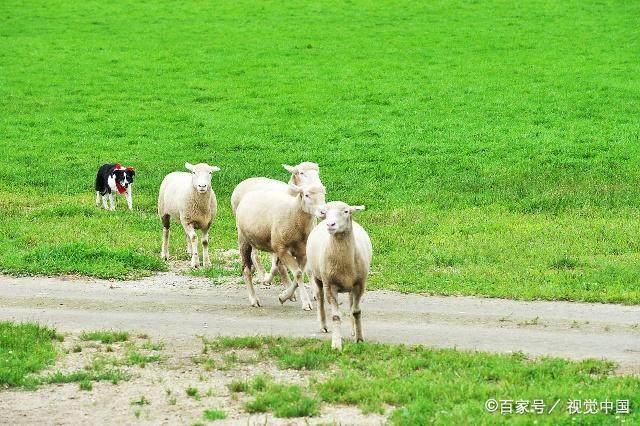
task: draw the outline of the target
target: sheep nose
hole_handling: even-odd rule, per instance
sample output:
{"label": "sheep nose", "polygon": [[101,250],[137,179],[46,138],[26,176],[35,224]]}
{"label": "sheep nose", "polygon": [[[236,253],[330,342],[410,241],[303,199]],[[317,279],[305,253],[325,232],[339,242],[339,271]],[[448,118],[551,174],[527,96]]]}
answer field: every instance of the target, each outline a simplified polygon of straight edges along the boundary
{"label": "sheep nose", "polygon": [[330,222],[332,223],[327,223],[327,225],[329,228],[333,228],[336,224],[335,222]]}

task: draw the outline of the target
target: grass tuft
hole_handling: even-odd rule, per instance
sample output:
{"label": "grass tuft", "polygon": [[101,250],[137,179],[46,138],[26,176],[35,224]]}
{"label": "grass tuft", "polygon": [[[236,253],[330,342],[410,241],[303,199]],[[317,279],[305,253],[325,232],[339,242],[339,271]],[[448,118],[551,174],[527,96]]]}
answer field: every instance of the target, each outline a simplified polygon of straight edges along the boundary
{"label": "grass tuft", "polygon": [[135,349],[128,349],[125,354],[125,364],[131,366],[136,365],[142,368],[146,367],[147,363],[157,362],[161,360],[162,356],[157,354],[151,355],[146,355]]}
{"label": "grass tuft", "polygon": [[151,403],[151,401],[143,395],[141,395],[139,399],[130,401],[130,405],[139,405],[137,406],[150,405]]}
{"label": "grass tuft", "polygon": [[204,411],[203,416],[204,419],[210,421],[220,420],[224,419],[228,416],[227,415],[224,411],[216,409],[209,409]]}
{"label": "grass tuft", "polygon": [[228,384],[228,387],[231,392],[237,393],[242,392],[247,392],[249,389],[249,385],[244,381],[238,380],[234,380]]}
{"label": "grass tuft", "polygon": [[81,380],[79,383],[79,389],[82,390],[87,391],[91,391],[93,388],[92,382],[90,380],[84,379],[86,380]]}
{"label": "grass tuft", "polygon": [[120,331],[93,331],[91,332],[84,332],[80,335],[80,339],[86,341],[99,341],[104,344],[112,344],[118,342],[123,342],[129,340],[129,333]]}
{"label": "grass tuft", "polygon": [[579,264],[578,260],[568,257],[561,257],[551,262],[550,267],[554,269],[564,270],[569,270],[577,268]]}
{"label": "grass tuft", "polygon": [[245,409],[251,413],[259,413],[272,412],[274,416],[282,418],[305,417],[315,416],[319,414],[319,401],[307,395],[299,385],[287,385],[271,383],[267,383],[265,387],[261,390],[256,390],[254,400],[250,401],[245,404]]}
{"label": "grass tuft", "polygon": [[201,399],[200,398],[200,394],[198,389],[190,386],[190,387],[187,388],[185,392],[186,392],[187,396],[191,397],[197,400]]}
{"label": "grass tuft", "polygon": [[0,384],[11,387],[22,386],[29,388],[35,387],[37,383],[30,375],[37,372],[54,363],[57,353],[54,342],[58,340],[54,330],[36,324],[24,323],[0,322]]}

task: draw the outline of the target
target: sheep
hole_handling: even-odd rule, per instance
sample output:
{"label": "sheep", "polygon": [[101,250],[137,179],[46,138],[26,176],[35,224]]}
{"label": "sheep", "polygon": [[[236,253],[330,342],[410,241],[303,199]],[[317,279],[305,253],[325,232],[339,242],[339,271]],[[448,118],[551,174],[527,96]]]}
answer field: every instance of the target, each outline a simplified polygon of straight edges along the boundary
{"label": "sheep", "polygon": [[306,240],[313,227],[315,209],[325,204],[325,187],[318,185],[309,185],[299,186],[289,183],[289,194],[278,190],[257,190],[248,192],[239,203],[236,212],[236,222],[238,233],[238,242],[242,263],[242,274],[248,290],[250,304],[255,307],[261,306],[260,301],[256,296],[252,281],[252,250],[261,250],[274,253],[282,263],[294,273],[294,282],[279,295],[279,301],[283,303],[293,297],[296,287],[300,289],[302,309],[312,310],[311,301],[302,280],[303,272],[306,262]]}
{"label": "sheep", "polygon": [[351,206],[341,201],[333,201],[318,209],[318,216],[324,220],[313,229],[308,238],[307,245],[307,264],[306,269],[311,281],[315,283],[318,306],[318,315],[321,331],[327,332],[326,315],[324,307],[325,294],[332,309],[333,328],[332,337],[332,348],[342,350],[342,340],[340,332],[341,319],[338,304],[338,293],[347,292],[350,297],[351,323],[356,342],[363,342],[360,301],[364,292],[372,257],[372,244],[367,232],[351,218],[354,212],[364,210],[364,206]]}
{"label": "sheep", "polygon": [[192,173],[180,172],[174,172],[167,175],[163,180],[160,189],[158,200],[158,213],[162,221],[163,227],[162,247],[160,257],[168,261],[169,253],[169,242],[170,218],[180,221],[184,229],[187,240],[187,252],[191,257],[190,265],[194,268],[199,267],[197,236],[195,230],[200,229],[202,233],[202,246],[203,256],[202,263],[204,267],[211,267],[208,249],[208,232],[217,211],[217,198],[211,187],[211,173],[221,169],[204,163],[193,165],[185,162],[185,167]]}
{"label": "sheep", "polygon": [[[235,188],[231,197],[231,203],[234,216],[238,205],[246,193],[256,190],[279,190],[283,192],[288,192],[288,184],[278,180],[261,177],[253,177],[240,182]],[[309,162],[303,162],[295,166],[281,165],[292,174],[288,182],[299,186],[312,184],[322,185],[319,176],[319,168],[317,163]],[[258,280],[267,284],[271,283],[276,272],[278,270],[286,286],[288,283],[288,277],[286,273],[286,269],[281,262],[277,262],[277,257],[272,254],[272,264],[270,272],[265,274],[265,270],[257,255],[256,251],[252,251],[252,260],[258,274]]]}

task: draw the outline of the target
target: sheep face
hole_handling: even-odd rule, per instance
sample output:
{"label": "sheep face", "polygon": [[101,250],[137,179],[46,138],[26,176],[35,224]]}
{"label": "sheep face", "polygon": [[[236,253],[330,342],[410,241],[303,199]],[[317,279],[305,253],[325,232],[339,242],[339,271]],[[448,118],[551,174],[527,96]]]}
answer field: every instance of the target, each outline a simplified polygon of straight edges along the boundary
{"label": "sheep face", "polygon": [[309,185],[322,185],[319,175],[319,168],[316,163],[308,162],[303,162],[296,166],[292,166],[284,164],[282,165],[286,170],[292,174],[292,182],[296,185],[300,186]]}
{"label": "sheep face", "polygon": [[289,190],[290,194],[298,197],[301,200],[303,212],[314,215],[318,208],[325,204],[325,188],[320,185],[310,185],[298,186],[294,184],[289,184]]}
{"label": "sheep face", "polygon": [[201,163],[194,165],[189,163],[185,163],[185,168],[192,172],[192,186],[198,193],[202,194],[206,193],[210,190],[211,186],[211,173],[215,171],[220,171],[219,167],[215,166],[210,166],[205,163]]}
{"label": "sheep face", "polygon": [[361,211],[366,208],[363,206],[351,206],[343,202],[337,201],[328,203],[317,210],[317,216],[325,220],[324,223],[329,234],[334,234],[343,233],[351,229],[352,223],[352,214],[356,211]]}

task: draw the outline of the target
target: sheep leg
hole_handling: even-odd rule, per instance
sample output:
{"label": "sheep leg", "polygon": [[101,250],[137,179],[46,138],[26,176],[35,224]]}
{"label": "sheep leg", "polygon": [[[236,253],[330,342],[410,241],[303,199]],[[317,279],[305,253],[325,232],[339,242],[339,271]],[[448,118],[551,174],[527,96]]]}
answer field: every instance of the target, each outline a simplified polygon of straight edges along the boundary
{"label": "sheep leg", "polygon": [[203,257],[202,261],[203,263],[203,267],[207,268],[211,267],[211,263],[209,255],[208,238],[209,229],[203,229],[202,232],[202,236],[201,236]]}
{"label": "sheep leg", "polygon": [[[278,269],[278,271],[281,277],[281,281],[285,288],[289,287],[291,285],[291,281],[287,270],[283,263],[275,256],[276,262]],[[296,293],[294,292],[290,299],[293,302],[297,301]]]}
{"label": "sheep leg", "polygon": [[355,287],[350,294],[351,307],[352,329],[355,336],[355,342],[363,342],[363,335],[361,321],[361,315],[360,302],[363,292],[362,287]]}
{"label": "sheep leg", "polygon": [[299,288],[301,296],[301,304],[303,310],[312,310],[311,301],[302,281],[303,273],[302,269],[306,262],[306,258],[301,258],[300,260],[296,260],[288,251],[282,251],[278,254],[278,258],[291,270],[294,275],[294,282],[278,296],[279,300],[282,304],[286,301],[291,299],[294,294],[296,289]]}
{"label": "sheep leg", "polygon": [[191,257],[192,254],[191,241],[188,234],[185,233],[186,245],[186,253]]}
{"label": "sheep leg", "polygon": [[280,269],[278,265],[278,259],[276,255],[275,254],[271,254],[271,268],[269,272],[270,273],[265,274],[263,281],[265,284],[270,284],[272,281],[275,275],[276,271],[280,272]]}
{"label": "sheep leg", "polygon": [[325,333],[328,332],[326,321],[326,315],[324,303],[323,288],[323,284],[321,280],[314,276],[310,274],[310,281],[315,284],[314,294],[321,295],[317,299],[317,307],[318,311],[317,315],[320,326],[320,330]]}
{"label": "sheep leg", "polygon": [[243,241],[239,241],[239,249],[243,266],[243,270],[242,275],[246,285],[251,306],[256,307],[260,307],[260,300],[256,296],[255,290],[252,283],[252,261],[251,257],[252,247],[247,243]]}
{"label": "sheep leg", "polygon": [[[295,291],[297,284],[296,280],[295,282],[290,282],[288,287],[280,294],[278,298],[281,304],[283,304],[288,300],[290,300]],[[287,268],[292,269],[297,268],[297,263],[293,257],[287,253],[286,254],[287,256],[286,261],[284,257],[280,257],[280,261],[284,263]]]}
{"label": "sheep leg", "polygon": [[162,244],[160,256],[163,260],[168,260],[169,254],[169,246],[170,224],[170,215],[163,215],[161,219],[163,226],[163,231]]}
{"label": "sheep leg", "polygon": [[333,326],[332,333],[332,349],[342,350],[342,341],[340,328],[341,324],[341,319],[340,312],[338,304],[338,294],[337,289],[334,285],[329,285],[325,287],[326,296],[331,306]]}
{"label": "sheep leg", "polygon": [[[312,310],[312,304],[307,290],[307,286],[304,282],[304,271],[306,264],[306,255],[298,258],[298,263],[300,267],[299,273],[296,273],[296,278],[299,282],[299,285],[297,286],[298,292],[299,292],[303,310]],[[295,292],[291,299],[295,301]]]}
{"label": "sheep leg", "polygon": [[115,211],[116,207],[115,200],[113,193],[109,193],[110,210],[113,211]]}
{"label": "sheep leg", "polygon": [[102,197],[102,205],[105,210],[109,210],[107,203],[107,195],[105,194],[100,196]]}
{"label": "sheep leg", "polygon": [[256,249],[252,249],[251,254],[251,259],[255,268],[257,271],[257,279],[262,282],[264,282],[265,278],[265,270],[259,258],[258,253]]}
{"label": "sheep leg", "polygon": [[100,207],[100,197],[101,199],[100,193],[99,191],[96,191],[96,206]]}
{"label": "sheep leg", "polygon": [[[312,294],[313,300],[318,301],[322,294],[322,293],[318,291],[320,290],[317,286],[313,286],[312,289]],[[313,281],[310,274],[310,283],[314,282]]]}
{"label": "sheep leg", "polygon": [[[285,289],[292,285],[287,269],[283,263],[275,255],[272,259],[276,259],[276,266],[279,273],[281,277],[281,282],[285,288]],[[289,299],[293,302],[297,301],[296,293],[294,292]],[[272,274],[273,276],[273,271]]]}
{"label": "sheep leg", "polygon": [[197,235],[193,226],[185,221],[182,221],[182,223],[185,233],[188,237],[190,241],[192,252],[190,266],[193,268],[197,268],[199,265],[198,250],[198,246]]}
{"label": "sheep leg", "polygon": [[[353,314],[350,315],[351,331],[351,337],[355,338],[356,334],[356,329],[355,318]],[[354,300],[353,291],[349,293],[349,304],[351,314],[353,312],[353,308]]]}

